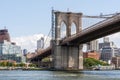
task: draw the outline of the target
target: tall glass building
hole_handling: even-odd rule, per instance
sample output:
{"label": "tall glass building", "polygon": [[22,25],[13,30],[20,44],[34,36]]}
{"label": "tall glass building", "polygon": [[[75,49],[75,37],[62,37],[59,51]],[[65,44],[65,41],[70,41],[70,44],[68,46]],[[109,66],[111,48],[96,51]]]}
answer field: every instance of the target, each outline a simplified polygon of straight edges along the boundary
{"label": "tall glass building", "polygon": [[21,48],[22,47],[15,45],[15,43],[8,42],[7,40],[3,40],[5,41],[1,41],[0,44],[0,60],[13,60],[17,62],[21,62],[22,58],[21,59],[22,55]]}

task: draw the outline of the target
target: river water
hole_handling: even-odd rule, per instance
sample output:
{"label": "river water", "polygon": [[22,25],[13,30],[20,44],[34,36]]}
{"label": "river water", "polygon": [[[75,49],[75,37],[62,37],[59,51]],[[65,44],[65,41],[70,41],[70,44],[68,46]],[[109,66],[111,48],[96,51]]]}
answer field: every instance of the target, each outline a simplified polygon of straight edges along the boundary
{"label": "river water", "polygon": [[14,70],[8,71],[2,70],[4,71],[0,71],[0,80],[120,80],[120,72],[119,70],[107,71],[85,71],[74,73],[70,72],[56,71],[30,71]]}

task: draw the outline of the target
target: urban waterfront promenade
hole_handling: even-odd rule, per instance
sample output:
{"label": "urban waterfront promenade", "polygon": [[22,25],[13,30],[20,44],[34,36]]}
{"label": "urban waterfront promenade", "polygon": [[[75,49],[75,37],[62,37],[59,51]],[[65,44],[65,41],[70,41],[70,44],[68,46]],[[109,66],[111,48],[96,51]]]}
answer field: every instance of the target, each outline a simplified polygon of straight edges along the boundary
{"label": "urban waterfront promenade", "polygon": [[105,71],[83,71],[75,73],[68,72],[54,71],[28,71],[16,70],[8,71],[2,70],[4,71],[0,71],[0,80],[120,80],[120,75],[119,77],[120,72],[119,70]]}

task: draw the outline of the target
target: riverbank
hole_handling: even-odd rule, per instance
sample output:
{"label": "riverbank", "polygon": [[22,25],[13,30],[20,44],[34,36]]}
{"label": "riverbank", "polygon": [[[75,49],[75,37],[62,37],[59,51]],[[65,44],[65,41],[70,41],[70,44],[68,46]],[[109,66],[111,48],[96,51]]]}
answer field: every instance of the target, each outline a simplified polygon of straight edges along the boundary
{"label": "riverbank", "polygon": [[73,70],[69,69],[65,70],[60,70],[56,69],[58,70],[49,68],[44,68],[30,67],[0,67],[0,70],[25,70],[23,71],[27,70],[25,71],[29,70],[27,71],[34,70],[39,71],[39,70],[52,71],[62,71],[66,72],[64,71],[70,72],[74,72],[87,71],[103,71],[116,70],[120,70],[120,69],[89,69],[77,70]]}
{"label": "riverbank", "polygon": [[43,68],[41,68],[29,67],[30,68],[22,67],[0,67],[0,70],[47,70]]}

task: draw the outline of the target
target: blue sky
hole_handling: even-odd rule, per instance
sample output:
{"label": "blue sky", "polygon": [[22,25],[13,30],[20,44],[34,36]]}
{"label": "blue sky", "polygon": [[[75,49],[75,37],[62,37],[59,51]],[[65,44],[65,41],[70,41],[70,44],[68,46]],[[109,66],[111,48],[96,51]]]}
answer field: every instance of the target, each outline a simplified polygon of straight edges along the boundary
{"label": "blue sky", "polygon": [[5,25],[7,29],[8,29],[11,36],[12,37],[16,37],[36,34],[41,33],[47,35],[50,30],[51,26],[51,7],[54,7],[55,10],[63,11],[67,11],[68,7],[71,12],[81,12],[86,15],[99,15],[100,13],[107,14],[118,12],[119,12],[120,8],[120,0],[0,0],[0,29],[4,28]]}
{"label": "blue sky", "polygon": [[[63,11],[67,11],[69,8],[69,11],[74,12],[81,12],[85,15],[100,15],[100,13],[106,14],[117,13],[115,12],[120,12],[120,0],[0,0],[0,29],[3,29],[6,25],[6,27],[9,31],[11,37],[13,41],[22,46],[22,48],[26,48],[26,49],[34,51],[36,48],[36,42],[42,34],[47,35],[48,35],[49,32],[51,27],[51,8],[54,7],[54,10]],[[120,48],[120,41],[119,43],[120,38],[120,36],[119,38],[120,33],[112,36],[110,36],[111,41],[114,41]],[[86,26],[89,22],[89,21],[85,21],[87,22]]]}

